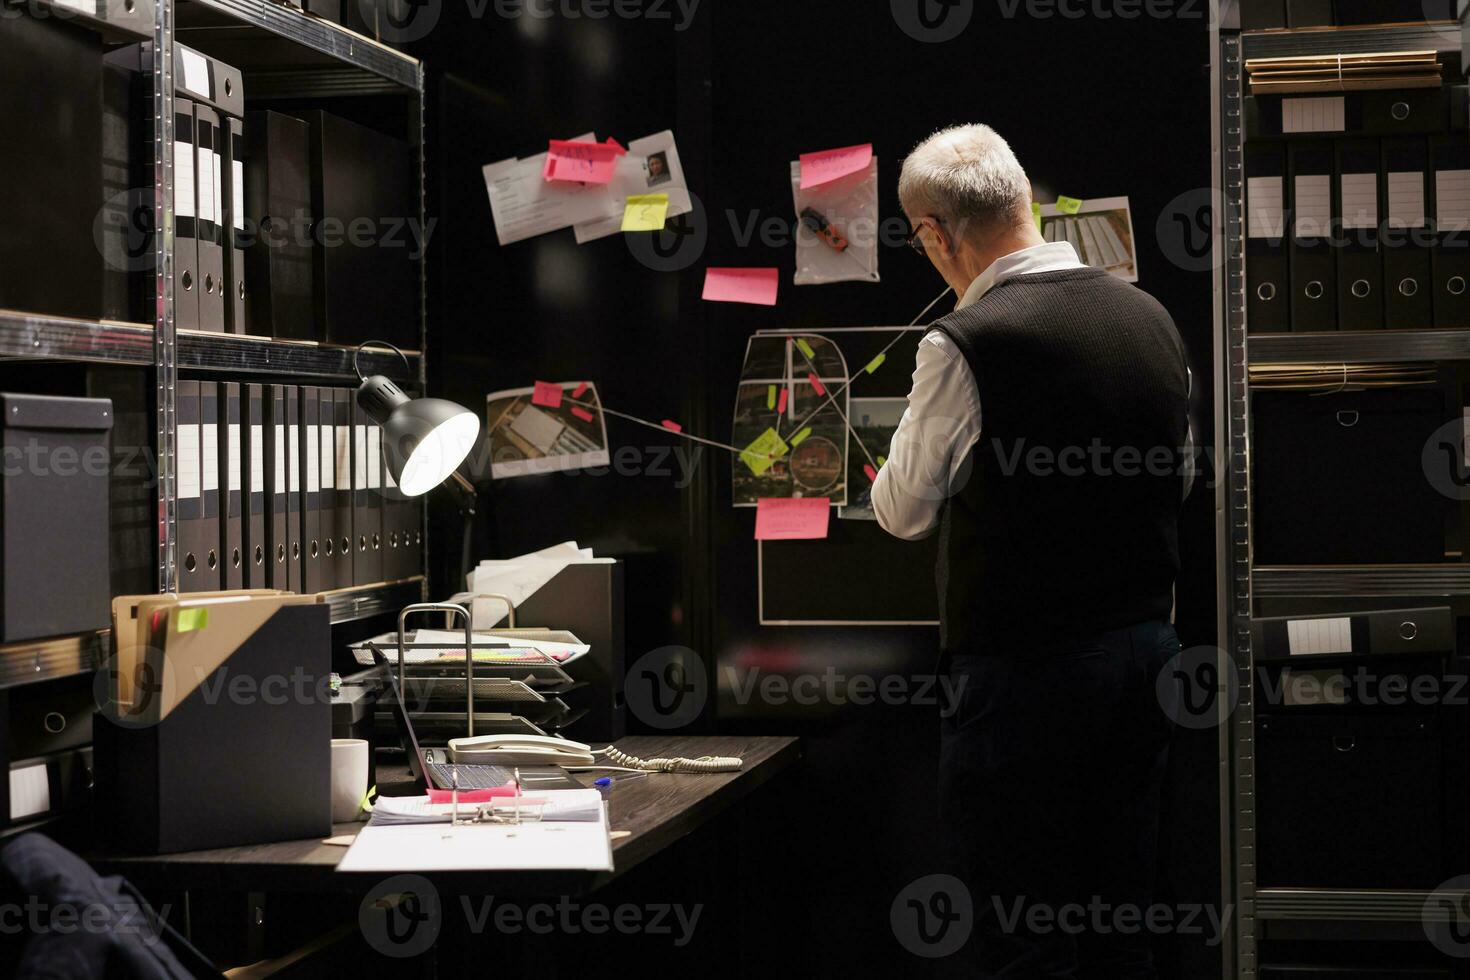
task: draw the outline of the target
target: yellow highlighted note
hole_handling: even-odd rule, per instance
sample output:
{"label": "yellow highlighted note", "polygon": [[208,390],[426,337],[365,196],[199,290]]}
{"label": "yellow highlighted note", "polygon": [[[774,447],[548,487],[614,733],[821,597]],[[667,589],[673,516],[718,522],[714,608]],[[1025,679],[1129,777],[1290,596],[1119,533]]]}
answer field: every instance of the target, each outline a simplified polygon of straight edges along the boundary
{"label": "yellow highlighted note", "polygon": [[1062,213],[1070,215],[1074,215],[1079,212],[1083,204],[1083,200],[1062,196],[1058,196],[1056,203],[1057,210]]}
{"label": "yellow highlighted note", "polygon": [[176,632],[183,633],[204,629],[208,624],[208,608],[185,608],[177,611],[178,627]]}
{"label": "yellow highlighted note", "polygon": [[627,197],[624,216],[621,228],[622,232],[661,231],[665,223],[669,202],[668,193],[642,195],[631,195]]}
{"label": "yellow highlighted note", "polygon": [[800,445],[812,432],[812,427],[805,427],[796,433],[790,440],[790,445],[794,447]]}
{"label": "yellow highlighted note", "polygon": [[756,476],[760,476],[772,466],[775,460],[786,453],[789,448],[773,427],[768,429],[741,451],[740,458]]}

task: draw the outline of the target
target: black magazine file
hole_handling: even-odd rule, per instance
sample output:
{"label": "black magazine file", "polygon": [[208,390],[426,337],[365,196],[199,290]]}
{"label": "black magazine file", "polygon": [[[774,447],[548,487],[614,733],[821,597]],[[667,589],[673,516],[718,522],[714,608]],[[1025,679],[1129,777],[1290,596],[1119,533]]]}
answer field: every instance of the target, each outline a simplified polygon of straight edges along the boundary
{"label": "black magazine file", "polygon": [[[326,836],[332,832],[330,791],[332,720],[329,686],[331,636],[329,607],[323,604],[285,605],[242,643],[227,660],[157,724],[142,728],[116,723],[100,712],[94,718],[99,832],[115,847],[138,853],[168,853]],[[255,696],[232,696],[232,685],[255,692]]]}

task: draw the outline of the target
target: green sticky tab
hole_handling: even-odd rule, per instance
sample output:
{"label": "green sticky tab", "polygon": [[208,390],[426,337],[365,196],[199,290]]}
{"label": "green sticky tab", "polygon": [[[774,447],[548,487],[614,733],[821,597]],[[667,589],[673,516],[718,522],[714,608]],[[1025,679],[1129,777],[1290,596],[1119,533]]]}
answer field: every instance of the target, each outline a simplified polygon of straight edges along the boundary
{"label": "green sticky tab", "polygon": [[805,427],[799,431],[791,438],[790,443],[791,447],[799,446],[812,432],[812,427]]}
{"label": "green sticky tab", "polygon": [[789,447],[781,438],[774,428],[768,428],[741,452],[740,457],[756,476],[760,476],[772,466],[775,460],[786,453]]}
{"label": "green sticky tab", "polygon": [[1042,216],[1041,207],[1038,203],[1032,202],[1031,208],[1033,219],[1038,231],[1042,231]]}
{"label": "green sticky tab", "polygon": [[1070,215],[1074,215],[1079,212],[1083,204],[1083,200],[1063,196],[1059,196],[1056,202],[1056,206],[1059,212]]}
{"label": "green sticky tab", "polygon": [[804,338],[797,338],[795,342],[806,358],[814,360],[815,356],[812,348]]}
{"label": "green sticky tab", "polygon": [[867,374],[872,374],[883,364],[886,359],[886,353],[880,353],[868,363],[864,369]]}
{"label": "green sticky tab", "polygon": [[879,468],[883,467],[886,462],[886,457],[882,456],[878,456],[876,461]]}
{"label": "green sticky tab", "polygon": [[772,410],[776,408],[778,394],[776,384],[768,385],[767,407]]}
{"label": "green sticky tab", "polygon": [[204,608],[190,608],[179,610],[177,632],[182,633],[190,632],[204,629],[208,624],[208,610]]}

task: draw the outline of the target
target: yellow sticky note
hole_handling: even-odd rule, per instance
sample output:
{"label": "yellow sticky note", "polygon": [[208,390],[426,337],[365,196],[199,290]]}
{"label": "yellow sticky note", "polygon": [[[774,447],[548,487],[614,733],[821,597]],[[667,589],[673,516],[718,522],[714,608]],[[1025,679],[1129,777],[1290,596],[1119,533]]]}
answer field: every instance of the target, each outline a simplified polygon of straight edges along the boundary
{"label": "yellow sticky note", "polygon": [[1038,231],[1042,231],[1042,218],[1041,207],[1038,203],[1032,202],[1031,208],[1033,219]]}
{"label": "yellow sticky note", "polygon": [[866,373],[871,374],[877,370],[882,365],[886,359],[886,353],[880,353],[868,363],[864,369]]}
{"label": "yellow sticky note", "polygon": [[788,446],[773,428],[768,428],[741,452],[740,457],[756,476],[760,476],[773,465],[774,461],[788,451]]}
{"label": "yellow sticky note", "polygon": [[625,232],[652,231],[661,231],[665,223],[669,202],[668,193],[643,195],[631,195],[627,197],[621,230]]}
{"label": "yellow sticky note", "polygon": [[183,633],[204,629],[208,623],[208,608],[187,608],[179,610],[177,614],[178,632]]}
{"label": "yellow sticky note", "polygon": [[797,338],[795,342],[807,359],[814,360],[814,351],[804,338]]}
{"label": "yellow sticky note", "polygon": [[805,427],[796,433],[790,440],[790,445],[794,447],[800,445],[812,432],[812,427]]}
{"label": "yellow sticky note", "polygon": [[1079,212],[1083,204],[1083,200],[1063,196],[1059,196],[1056,202],[1056,206],[1059,212],[1070,215],[1074,215]]}
{"label": "yellow sticky note", "polygon": [[777,402],[777,386],[773,384],[768,386],[767,403],[768,409],[775,410]]}
{"label": "yellow sticky note", "polygon": [[885,465],[886,461],[886,457],[882,456],[878,456],[876,460],[879,468]]}

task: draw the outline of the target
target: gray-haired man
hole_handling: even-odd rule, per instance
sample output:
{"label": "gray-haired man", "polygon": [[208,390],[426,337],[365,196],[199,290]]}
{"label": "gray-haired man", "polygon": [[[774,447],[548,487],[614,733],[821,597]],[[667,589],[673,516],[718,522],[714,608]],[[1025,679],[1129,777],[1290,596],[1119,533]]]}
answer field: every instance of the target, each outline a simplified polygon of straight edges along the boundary
{"label": "gray-haired man", "polygon": [[945,129],[921,143],[904,162],[898,190],[918,247],[960,298],[956,311],[936,321],[920,343],[909,403],[872,493],[875,514],[888,532],[911,540],[938,531],[942,662],[963,687],[956,710],[942,721],[940,812],[958,867],[976,902],[976,934],[971,946],[985,976],[1154,977],[1148,931],[1141,928],[1151,900],[1160,789],[1172,726],[1155,696],[1155,678],[1179,646],[1170,618],[1178,561],[1177,522],[1186,482],[1188,371],[1181,342],[1168,312],[1144,292],[1079,262],[1070,244],[1045,242],[1032,221],[1030,181],[1006,142],[987,126]]}

